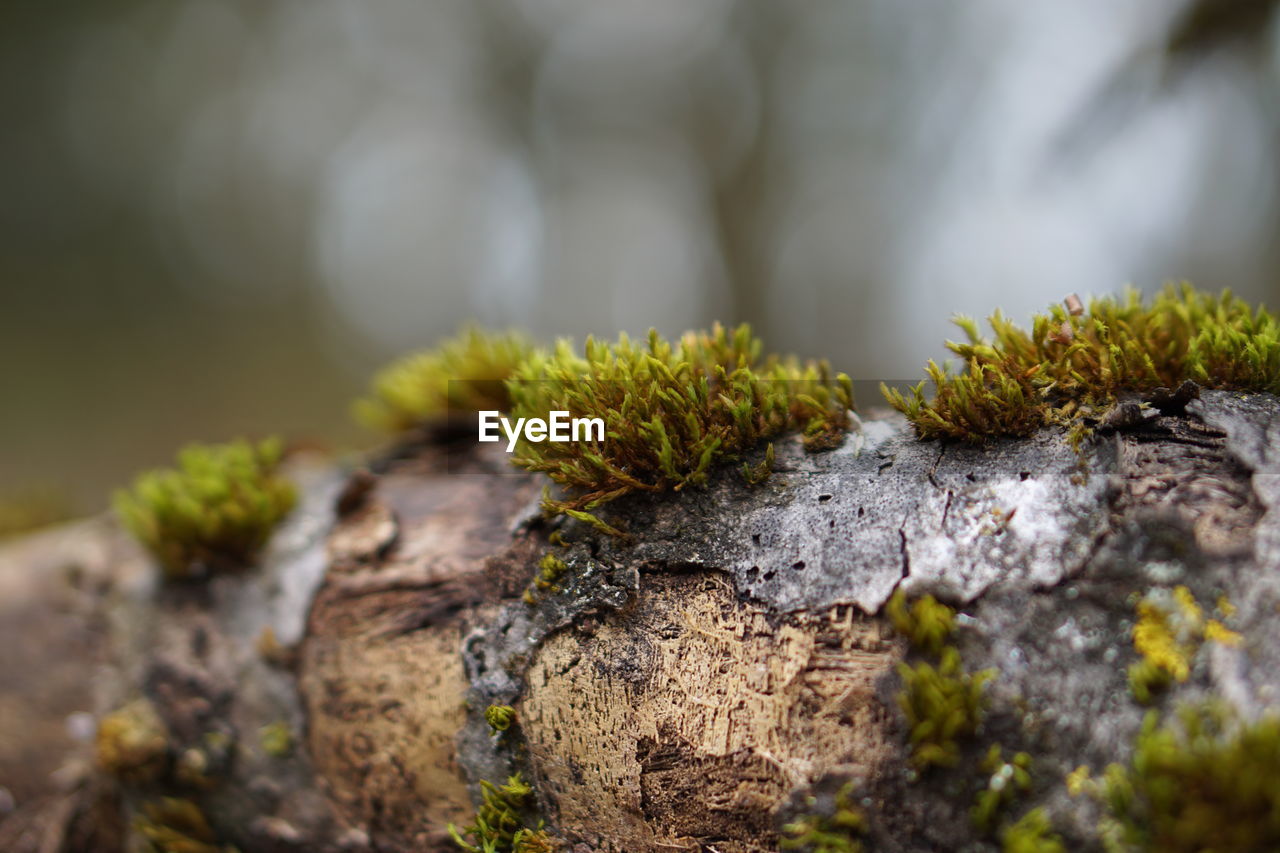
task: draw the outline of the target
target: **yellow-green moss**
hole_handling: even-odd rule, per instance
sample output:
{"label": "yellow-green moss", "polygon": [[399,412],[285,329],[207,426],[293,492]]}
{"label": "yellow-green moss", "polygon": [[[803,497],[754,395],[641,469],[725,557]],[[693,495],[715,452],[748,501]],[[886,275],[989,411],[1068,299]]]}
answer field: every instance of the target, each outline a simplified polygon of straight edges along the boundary
{"label": "yellow-green moss", "polygon": [[510,402],[503,383],[533,352],[533,343],[518,333],[491,333],[471,328],[432,349],[408,355],[388,366],[375,375],[370,396],[355,403],[354,410],[357,419],[369,427],[390,433],[398,433],[447,417],[450,412],[463,415],[482,410],[507,411]]}
{"label": "yellow-green moss", "polygon": [[1031,756],[1025,752],[1018,752],[1008,761],[1004,760],[1002,746],[993,743],[980,766],[981,771],[989,776],[987,784],[978,794],[971,815],[972,823],[980,832],[989,833],[994,829],[1001,814],[1014,800],[1018,795],[1029,790],[1031,783],[1030,770]]}
{"label": "yellow-green moss", "polygon": [[204,814],[193,801],[178,798],[165,797],[143,803],[141,814],[133,821],[134,830],[147,846],[148,853],[232,853],[233,848],[220,846]]}
{"label": "yellow-green moss", "polygon": [[472,824],[461,831],[450,823],[447,828],[453,841],[462,849],[471,853],[549,853],[557,848],[555,841],[542,827],[541,821],[533,828],[526,826],[526,813],[531,805],[532,790],[517,773],[509,778],[505,784],[498,786],[486,780],[481,780],[482,803]]}
{"label": "yellow-green moss", "polygon": [[964,668],[958,649],[948,646],[943,649],[937,667],[923,661],[913,665],[900,663],[897,669],[905,685],[897,697],[898,705],[907,719],[912,763],[922,770],[931,766],[954,767],[959,761],[961,741],[974,735],[985,713],[986,699],[983,686],[997,674],[992,669],[971,673]]}
{"label": "yellow-green moss", "polygon": [[286,721],[278,721],[262,727],[259,731],[259,742],[265,752],[272,757],[286,757],[293,751],[294,739],[292,729]]}
{"label": "yellow-green moss", "polygon": [[222,445],[191,445],[179,452],[177,468],[153,471],[141,475],[130,491],[121,490],[115,495],[114,506],[124,525],[154,554],[170,578],[196,577],[218,568],[243,566],[254,559],[274,529],[296,503],[295,487],[277,471],[282,452],[280,441],[271,439],[256,445],[242,440]]}
{"label": "yellow-green moss", "polygon": [[1041,808],[1037,807],[1030,810],[1020,819],[1001,833],[1002,853],[1066,853],[1066,848],[1060,836],[1053,832],[1051,824]]}
{"label": "yellow-green moss", "polygon": [[899,588],[886,604],[885,610],[895,630],[904,635],[916,650],[935,656],[940,655],[954,628],[955,613],[951,608],[938,602],[933,596],[926,594],[908,605],[905,593]]}
{"label": "yellow-green moss", "polygon": [[996,435],[1025,435],[1050,422],[1083,427],[1085,416],[1100,417],[1122,392],[1150,392],[1160,387],[1175,388],[1187,379],[1211,388],[1280,392],[1280,324],[1263,308],[1254,309],[1226,291],[1216,296],[1187,286],[1167,287],[1148,304],[1132,288],[1122,298],[1108,297],[1091,300],[1087,311],[1071,302],[1035,316],[1030,333],[996,312],[989,320],[995,339],[982,338],[973,319],[960,317],[956,321],[968,340],[946,344],[964,362],[961,372],[953,374],[931,361],[925,371],[937,390],[932,400],[925,400],[923,381],[907,395],[885,388],[886,399],[906,415],[921,438],[955,438],[977,442]]}
{"label": "yellow-green moss", "polygon": [[508,705],[491,705],[486,708],[485,719],[495,736],[510,729],[515,722],[516,714],[515,709]]}
{"label": "yellow-green moss", "polygon": [[835,796],[835,812],[830,817],[819,815],[808,815],[783,826],[784,837],[780,840],[780,847],[785,850],[804,850],[810,853],[861,853],[863,846],[858,839],[866,832],[866,818],[853,802],[854,788],[853,783],[847,783]]}
{"label": "yellow-green moss", "polygon": [[[1179,586],[1171,590],[1159,588],[1147,593],[1137,606],[1137,619],[1132,632],[1134,647],[1142,658],[1130,666],[1128,676],[1132,695],[1142,704],[1149,704],[1156,694],[1176,682],[1184,682],[1189,678],[1192,659],[1204,640],[1233,646],[1240,642],[1240,636],[1215,619],[1205,619],[1203,611],[1187,587]],[[1230,604],[1225,601],[1224,615]]]}
{"label": "yellow-green moss", "polygon": [[1217,703],[1204,703],[1181,707],[1176,720],[1160,725],[1156,711],[1148,712],[1128,764],[1111,764],[1096,787],[1109,815],[1102,836],[1111,853],[1242,853],[1280,849],[1280,715],[1273,714],[1253,722],[1239,720]]}
{"label": "yellow-green moss", "polygon": [[100,769],[122,780],[137,783],[151,781],[161,776],[167,770],[169,755],[169,732],[152,703],[145,699],[138,699],[104,716],[99,723],[95,738],[95,757]]}
{"label": "yellow-green moss", "polygon": [[635,491],[657,492],[704,485],[712,466],[722,459],[733,459],[761,442],[790,429],[802,430],[809,449],[825,449],[839,444],[849,423],[853,386],[846,375],[832,376],[826,365],[762,355],[762,344],[744,325],[731,332],[717,325],[709,332],[689,332],[674,345],[652,331],[644,344],[622,335],[615,344],[588,339],[581,355],[565,340],[551,352],[533,354],[507,383],[514,417],[545,417],[549,411],[568,411],[573,418],[601,418],[605,425],[605,441],[596,443],[519,442],[512,461],[525,469],[543,472],[569,491],[564,500],[545,502],[550,511],[584,513],[607,502]]}

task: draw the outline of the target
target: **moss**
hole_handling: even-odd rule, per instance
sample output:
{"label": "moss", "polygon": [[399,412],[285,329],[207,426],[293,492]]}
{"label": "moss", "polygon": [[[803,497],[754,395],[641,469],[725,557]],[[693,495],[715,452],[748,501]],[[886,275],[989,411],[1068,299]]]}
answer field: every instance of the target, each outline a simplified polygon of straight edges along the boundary
{"label": "moss", "polygon": [[270,756],[278,758],[286,757],[292,752],[294,745],[294,739],[292,730],[286,721],[278,721],[262,727],[259,731],[259,741],[264,751]]}
{"label": "moss", "polygon": [[977,795],[971,816],[974,825],[980,832],[989,833],[994,829],[1000,815],[1020,793],[1025,793],[1030,787],[1030,754],[1018,751],[1008,762],[1004,761],[1002,746],[993,743],[979,768],[988,775],[987,785]]}
{"label": "moss", "polygon": [[151,471],[140,476],[131,491],[118,491],[113,504],[126,527],[156,556],[169,578],[193,578],[222,567],[242,566],[254,560],[275,527],[296,503],[296,490],[289,481],[277,473],[282,451],[279,440],[268,440],[256,445],[241,440],[222,445],[191,445],[179,452],[177,469]]}
{"label": "moss", "polygon": [[1190,853],[1210,850],[1223,853],[1280,849],[1280,735],[1280,715],[1273,714],[1253,722],[1241,721],[1217,704],[1205,703],[1181,707],[1176,719],[1160,726],[1156,712],[1148,712],[1128,765],[1110,764],[1098,787],[1109,817],[1103,833],[1112,853]]}
{"label": "moss", "polygon": [[787,824],[783,828],[784,837],[780,841],[780,848],[786,850],[804,850],[810,853],[861,853],[863,846],[858,839],[866,832],[866,818],[853,802],[854,787],[851,782],[842,787],[835,797],[835,811],[831,816],[809,815]]}
{"label": "moss", "polygon": [[1001,833],[1002,853],[1066,853],[1066,848],[1060,836],[1053,832],[1051,824],[1041,808],[1032,808],[1020,819]]}
{"label": "moss", "polygon": [[956,319],[967,341],[946,344],[964,363],[961,372],[953,374],[931,361],[925,371],[937,390],[932,400],[925,400],[923,381],[907,395],[883,387],[888,402],[905,414],[921,439],[952,438],[978,442],[995,435],[1023,436],[1050,422],[1071,426],[1078,441],[1123,392],[1144,393],[1176,387],[1188,379],[1210,388],[1280,392],[1280,324],[1263,308],[1254,309],[1226,291],[1216,297],[1187,286],[1167,287],[1148,304],[1131,288],[1123,298],[1108,297],[1091,300],[1087,311],[1074,300],[1035,316],[1029,333],[996,312],[989,320],[995,339],[982,338],[973,319]]}
{"label": "moss", "polygon": [[997,674],[991,669],[973,673],[966,671],[956,648],[948,646],[942,649],[938,667],[922,661],[913,666],[901,662],[897,668],[905,686],[896,699],[907,720],[912,763],[922,769],[934,766],[953,767],[959,762],[961,741],[974,735],[985,714],[986,700],[983,686]]}
{"label": "moss", "polygon": [[931,595],[925,595],[908,605],[905,593],[899,588],[886,604],[886,612],[895,630],[904,635],[916,650],[935,656],[939,655],[954,628],[955,613],[952,609],[940,603]]}
{"label": "moss", "polygon": [[489,333],[471,327],[433,349],[411,354],[391,364],[375,375],[370,396],[355,403],[354,412],[358,420],[369,427],[390,433],[403,432],[433,421],[443,420],[452,412],[462,414],[483,410],[508,410],[510,401],[503,383],[533,352],[533,343],[518,333]]}
{"label": "moss", "polygon": [[[1189,678],[1192,660],[1203,640],[1236,646],[1242,638],[1216,620],[1205,618],[1203,611],[1187,587],[1179,586],[1172,590],[1153,589],[1137,605],[1137,619],[1132,632],[1134,647],[1142,658],[1129,667],[1128,675],[1131,694],[1142,704],[1149,704],[1158,693],[1176,682],[1184,682]],[[1223,613],[1235,611],[1226,601]]]}
{"label": "moss", "polygon": [[737,457],[761,442],[791,429],[802,430],[807,447],[819,450],[839,444],[848,426],[853,386],[846,375],[832,376],[826,365],[762,355],[762,345],[744,325],[731,332],[717,325],[709,332],[690,332],[673,345],[652,331],[644,344],[622,336],[615,344],[588,339],[581,355],[565,340],[552,351],[533,355],[507,383],[515,417],[545,417],[549,411],[568,411],[573,418],[601,418],[605,426],[605,441],[565,443],[520,441],[512,461],[527,470],[543,472],[567,490],[564,499],[543,501],[548,510],[586,519],[592,509],[632,492],[658,492],[704,485],[714,464]]}
{"label": "moss", "polygon": [[134,830],[155,853],[230,853],[231,848],[219,846],[205,816],[198,806],[190,800],[165,797],[144,803],[141,814],[134,820]]}
{"label": "moss", "polygon": [[474,853],[548,853],[557,847],[556,842],[542,827],[541,821],[533,828],[526,826],[526,814],[531,804],[532,790],[517,773],[509,778],[505,784],[498,786],[486,780],[480,781],[482,801],[472,825],[460,830],[450,823],[447,829],[452,839],[461,849]]}
{"label": "moss", "polygon": [[495,736],[510,729],[515,722],[516,714],[514,708],[508,705],[489,705],[485,712],[485,719]]}
{"label": "moss", "polygon": [[95,755],[98,766],[111,775],[128,782],[139,783],[151,781],[161,776],[167,769],[169,754],[169,732],[151,702],[140,698],[108,714],[100,720],[95,739]]}
{"label": "moss", "polygon": [[762,485],[771,475],[775,458],[774,445],[771,441],[767,446],[765,454],[761,461],[753,466],[743,463],[742,472],[745,482],[750,486]]}

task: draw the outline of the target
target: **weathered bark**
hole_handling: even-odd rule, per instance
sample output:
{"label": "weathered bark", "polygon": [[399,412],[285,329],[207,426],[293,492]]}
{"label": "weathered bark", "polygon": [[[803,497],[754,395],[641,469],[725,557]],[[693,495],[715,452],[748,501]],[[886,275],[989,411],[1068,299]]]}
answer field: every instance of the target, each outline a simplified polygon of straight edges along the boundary
{"label": "weathered bark", "polygon": [[[223,841],[244,850],[449,850],[444,824],[467,820],[476,783],[521,771],[535,786],[539,811],[557,837],[584,850],[777,850],[779,826],[800,810],[826,807],[830,791],[851,780],[869,820],[868,846],[881,850],[996,849],[969,821],[979,759],[993,743],[1033,754],[1033,783],[1011,812],[1043,805],[1072,850],[1093,848],[1098,807],[1088,798],[1068,798],[1062,778],[1075,767],[1125,759],[1144,712],[1126,690],[1135,592],[1182,583],[1203,603],[1232,599],[1243,646],[1205,645],[1189,678],[1159,702],[1215,694],[1249,717],[1274,702],[1280,682],[1280,537],[1276,398],[1208,392],[1184,414],[1163,416],[1099,439],[1078,456],[1056,432],[974,448],[916,442],[898,419],[870,421],[841,450],[813,455],[782,441],[772,478],[754,489],[729,467],[705,490],[620,500],[608,511],[635,539],[613,540],[575,522],[557,525],[569,546],[555,549],[571,567],[556,589],[522,601],[552,529],[536,512],[541,483],[508,467],[505,456],[425,445],[409,449],[348,484],[337,469],[298,466],[306,497],[256,570],[189,587],[159,587],[149,561],[107,520],[88,521],[0,550],[0,781],[15,802],[0,826],[0,850],[121,850],[139,804],[162,794],[196,799]],[[987,719],[955,770],[913,773],[894,696],[904,644],[877,613],[896,588],[936,594],[964,609],[956,642],[969,669],[997,667]],[[96,717],[141,695],[150,700],[167,724],[171,764],[160,778],[141,784],[110,779],[92,768],[85,736]],[[260,744],[260,730],[283,720],[298,737],[290,755],[273,755]],[[495,738],[482,717],[488,704],[513,704],[518,725]],[[199,750],[209,771],[199,786],[178,771]],[[224,754],[208,747],[210,731],[232,745]]]}

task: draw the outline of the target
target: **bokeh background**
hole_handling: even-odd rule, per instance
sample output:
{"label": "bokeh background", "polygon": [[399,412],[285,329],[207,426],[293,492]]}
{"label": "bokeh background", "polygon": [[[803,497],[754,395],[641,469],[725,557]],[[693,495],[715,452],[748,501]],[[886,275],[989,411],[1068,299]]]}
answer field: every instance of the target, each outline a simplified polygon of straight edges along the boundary
{"label": "bokeh background", "polygon": [[1176,0],[969,0],[633,0],[106,0],[60,3],[7,0],[0,11],[0,494],[60,494],[80,511],[95,511],[137,468],[165,462],[181,442],[276,432],[345,449],[374,441],[350,420],[348,406],[376,367],[406,349],[428,345],[466,321],[525,328],[543,338],[752,321],[772,348],[825,357],[858,379],[911,377],[941,352],[951,312],[985,315],[998,306],[1019,319],[1059,298],[1185,278],[1280,306],[1277,179],[1280,32],[1267,0],[1206,0],[1205,7],[1235,7],[1226,24],[1200,23]]}

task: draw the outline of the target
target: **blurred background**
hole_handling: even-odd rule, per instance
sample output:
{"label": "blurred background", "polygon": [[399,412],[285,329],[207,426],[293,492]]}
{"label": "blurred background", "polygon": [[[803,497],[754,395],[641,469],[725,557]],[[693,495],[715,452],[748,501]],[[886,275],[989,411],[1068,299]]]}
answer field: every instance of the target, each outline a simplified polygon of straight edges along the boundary
{"label": "blurred background", "polygon": [[7,1],[0,12],[0,499],[25,493],[93,512],[139,468],[166,462],[182,442],[278,432],[347,449],[376,440],[351,422],[348,406],[376,367],[405,350],[430,344],[468,320],[550,336],[681,330],[718,320],[753,322],[771,348],[826,358],[858,379],[914,377],[941,349],[953,311],[984,316],[997,306],[1020,319],[1073,291],[1095,294],[1185,278],[1280,307],[1277,155],[1280,151],[1280,33],[1270,0],[1207,0],[1195,11],[1174,0],[1027,2],[1023,0],[808,0],[617,0],[106,0],[76,3]]}

